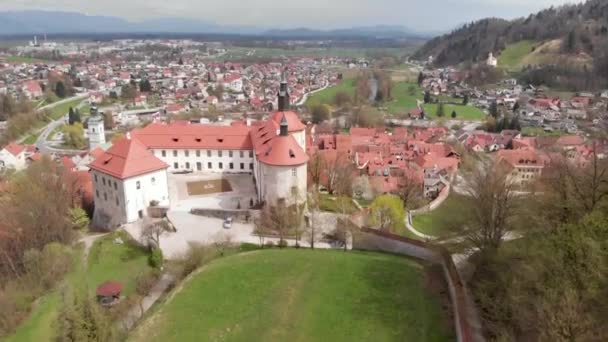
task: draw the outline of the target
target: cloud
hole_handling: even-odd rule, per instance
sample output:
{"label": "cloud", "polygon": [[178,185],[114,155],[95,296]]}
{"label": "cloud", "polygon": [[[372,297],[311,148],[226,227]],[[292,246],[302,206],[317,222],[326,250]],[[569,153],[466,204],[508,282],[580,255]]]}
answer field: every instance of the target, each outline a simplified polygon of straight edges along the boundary
{"label": "cloud", "polygon": [[104,15],[117,16],[136,21],[154,17],[178,17],[193,18],[221,24],[285,28],[290,27],[331,28],[364,25],[400,25],[421,30],[439,30],[448,29],[460,24],[488,16],[510,18],[527,15],[542,8],[572,2],[565,0],[378,0],[215,0],[45,0],[0,0],[0,10],[33,9],[75,11],[93,15]]}

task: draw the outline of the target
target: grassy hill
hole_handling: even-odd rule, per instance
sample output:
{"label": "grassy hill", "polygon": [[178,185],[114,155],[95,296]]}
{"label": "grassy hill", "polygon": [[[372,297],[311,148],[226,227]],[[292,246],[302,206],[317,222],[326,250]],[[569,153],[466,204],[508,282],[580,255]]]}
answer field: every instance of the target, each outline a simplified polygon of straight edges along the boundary
{"label": "grassy hill", "polygon": [[141,324],[131,336],[130,341],[393,341],[453,341],[453,336],[444,330],[445,319],[442,315],[438,300],[429,293],[424,284],[424,271],[421,265],[407,258],[391,255],[373,253],[287,249],[283,250],[265,250],[223,258],[213,262],[188,281],[154,314]]}

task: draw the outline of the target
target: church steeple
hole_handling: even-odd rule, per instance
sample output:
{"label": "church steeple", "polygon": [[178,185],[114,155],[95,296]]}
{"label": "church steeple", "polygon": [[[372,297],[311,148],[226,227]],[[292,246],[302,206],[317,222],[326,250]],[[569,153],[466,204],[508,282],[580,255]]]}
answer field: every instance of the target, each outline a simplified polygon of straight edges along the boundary
{"label": "church steeple", "polygon": [[279,92],[278,95],[278,111],[288,111],[290,106],[290,96],[287,81],[286,75],[286,71],[285,70],[282,74]]}
{"label": "church steeple", "polygon": [[280,122],[280,136],[287,136],[288,134],[288,125],[287,120],[284,113],[283,112],[282,118]]}

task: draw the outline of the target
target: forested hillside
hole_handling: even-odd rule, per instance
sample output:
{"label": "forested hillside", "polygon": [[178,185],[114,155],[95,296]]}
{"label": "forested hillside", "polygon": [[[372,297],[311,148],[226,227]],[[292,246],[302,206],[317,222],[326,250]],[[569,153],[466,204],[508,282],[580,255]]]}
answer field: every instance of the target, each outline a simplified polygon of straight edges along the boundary
{"label": "forested hillside", "polygon": [[432,39],[416,52],[413,58],[424,59],[433,56],[436,65],[440,66],[458,64],[464,62],[474,62],[485,59],[490,51],[497,55],[510,44],[524,40],[542,42],[557,39],[561,40],[561,54],[588,54],[596,60],[604,55],[608,49],[608,0],[590,0],[583,4],[571,5],[550,8],[529,16],[511,21],[493,18],[485,19],[465,25],[448,34]]}

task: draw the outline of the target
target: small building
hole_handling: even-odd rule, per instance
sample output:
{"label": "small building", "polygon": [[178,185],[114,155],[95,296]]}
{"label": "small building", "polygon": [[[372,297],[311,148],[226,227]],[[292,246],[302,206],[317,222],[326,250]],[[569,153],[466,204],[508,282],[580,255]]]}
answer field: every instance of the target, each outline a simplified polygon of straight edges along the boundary
{"label": "small building", "polygon": [[123,288],[123,285],[120,283],[112,281],[106,281],[106,282],[98,286],[96,290],[97,299],[99,303],[103,306],[112,306],[116,304],[120,299]]}

